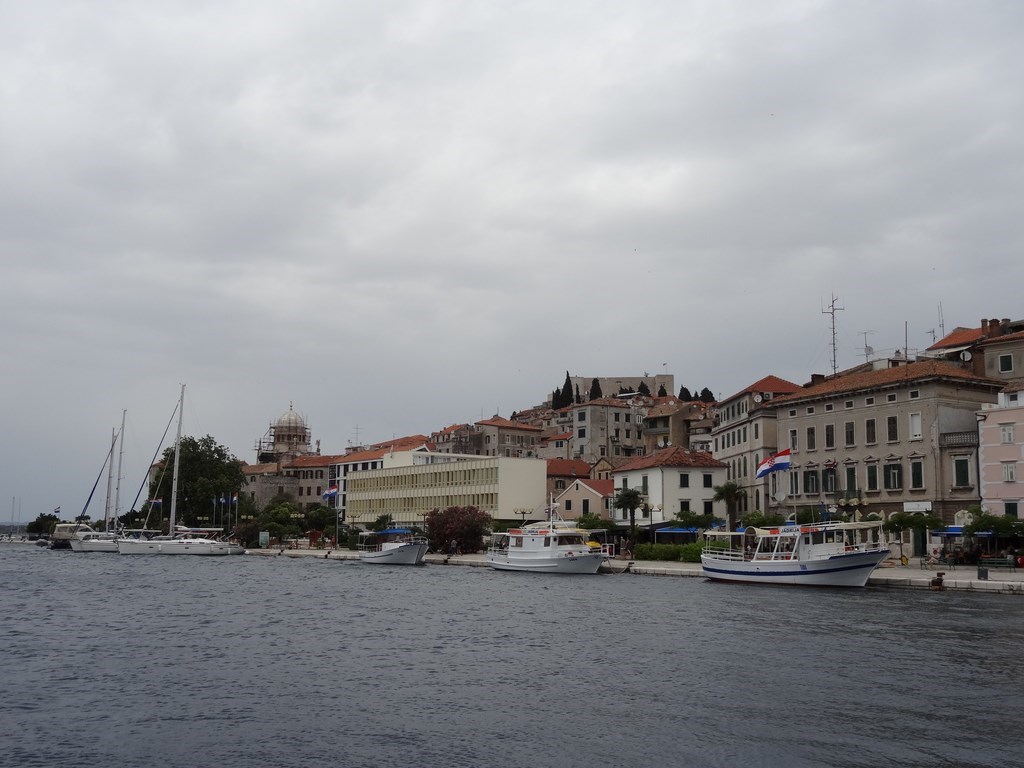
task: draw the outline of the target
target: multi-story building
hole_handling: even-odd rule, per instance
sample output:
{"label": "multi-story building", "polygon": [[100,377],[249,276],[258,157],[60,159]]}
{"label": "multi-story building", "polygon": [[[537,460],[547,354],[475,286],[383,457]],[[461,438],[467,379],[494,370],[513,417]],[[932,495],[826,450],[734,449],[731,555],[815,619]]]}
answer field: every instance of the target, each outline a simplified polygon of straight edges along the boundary
{"label": "multi-story building", "polygon": [[590,477],[590,465],[581,460],[573,459],[547,459],[547,490],[548,498],[558,495],[578,479],[586,479]]}
{"label": "multi-story building", "polygon": [[325,492],[327,506],[338,511],[340,521],[347,522],[347,495],[349,479],[354,473],[378,469],[393,463],[396,453],[416,452],[423,453],[431,452],[431,445],[424,435],[413,435],[395,439],[389,442],[354,448],[344,455],[335,457],[328,465],[328,484]]}
{"label": "multi-story building", "polygon": [[394,453],[386,466],[353,473],[347,477],[347,521],[364,527],[383,515],[389,515],[396,524],[422,526],[424,516],[432,510],[458,506],[474,506],[490,515],[493,519],[510,522],[536,518],[546,503],[546,462],[542,459],[448,454],[407,451]]}
{"label": "multi-story building", "polygon": [[431,438],[437,448],[437,452],[467,455],[516,457],[536,457],[545,431],[540,427],[532,424],[515,421],[496,416],[470,424],[454,425],[438,432],[432,434]]}
{"label": "multi-story building", "polygon": [[800,386],[770,374],[718,403],[715,409],[715,423],[711,430],[712,454],[728,466],[727,480],[736,483],[745,493],[738,499],[736,512],[741,515],[753,510],[765,510],[764,484],[755,480],[757,463],[764,457],[777,451],[776,409],[772,405],[775,398],[791,394],[799,390]]}
{"label": "multi-story building", "polygon": [[[725,502],[714,502],[715,487],[724,484],[727,474],[727,465],[715,459],[710,453],[693,451],[680,447],[674,447],[631,459],[612,472],[615,493],[626,488],[638,489],[644,498],[644,506],[636,512],[636,523],[652,530],[673,520],[677,512],[690,512],[725,517]],[[629,513],[625,510],[615,510],[615,521],[621,525],[629,525]]]}
{"label": "multi-story building", "polygon": [[985,405],[978,414],[979,436],[979,469],[978,473],[982,508],[988,514],[1019,518],[1024,477],[1020,469],[1024,464],[1024,377],[1006,383],[994,404]]}
{"label": "multi-story building", "polygon": [[[851,372],[830,377],[816,376],[802,390],[772,401],[777,413],[778,447],[792,449],[790,471],[771,473],[763,482],[769,509],[787,514],[806,506],[832,506],[855,514],[878,512],[884,517],[899,511],[929,513],[953,523],[955,513],[980,502],[977,472],[978,434],[976,414],[984,405],[994,403],[1001,385],[960,366],[937,360],[911,362],[901,359],[866,364]],[[763,456],[754,454],[755,465]]]}
{"label": "multi-story building", "polygon": [[583,460],[591,464],[602,458],[639,455],[643,453],[643,424],[650,398],[634,397],[627,400],[614,397],[605,397],[574,405],[566,409],[571,415],[571,457]]}

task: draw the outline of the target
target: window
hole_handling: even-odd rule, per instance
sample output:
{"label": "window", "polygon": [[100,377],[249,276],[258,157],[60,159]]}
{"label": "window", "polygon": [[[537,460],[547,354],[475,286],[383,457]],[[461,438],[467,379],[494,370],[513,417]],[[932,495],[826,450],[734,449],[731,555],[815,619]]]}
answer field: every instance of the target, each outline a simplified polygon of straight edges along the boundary
{"label": "window", "polygon": [[679,510],[681,513],[690,512],[690,500],[680,500],[679,505]]}
{"label": "window", "polygon": [[970,487],[970,461],[968,457],[953,457],[954,488],[966,488]]}
{"label": "window", "polygon": [[924,488],[923,466],[923,461],[919,459],[912,459],[910,465],[910,470],[911,474],[910,483],[910,488],[914,490],[919,490]]}
{"label": "window", "polygon": [[572,500],[570,499],[566,499],[564,503],[564,508],[567,512],[572,510]]}
{"label": "window", "polygon": [[1018,501],[1004,501],[1004,516],[1011,518],[1018,518]]}
{"label": "window", "polygon": [[909,416],[909,422],[910,440],[918,440],[922,439],[922,417],[921,413],[911,413]]}
{"label": "window", "polygon": [[844,423],[844,445],[847,447],[853,447],[855,444],[855,423],[851,421]]}
{"label": "window", "polygon": [[868,406],[874,405],[874,397],[869,397],[865,399],[865,405]]}
{"label": "window", "polygon": [[583,515],[588,515],[590,510],[589,509],[589,499],[583,499],[582,502],[582,511],[581,509]]}
{"label": "window", "polygon": [[835,427],[832,423],[825,425],[825,449],[835,449]]}
{"label": "window", "polygon": [[557,479],[554,485],[556,490],[564,490],[566,486],[565,480],[561,479]]}
{"label": "window", "polygon": [[830,403],[825,405],[825,411],[828,412],[834,411],[833,410],[834,405]]}
{"label": "window", "polygon": [[713,488],[713,476],[709,473],[705,473],[703,476],[703,487],[708,488]]}
{"label": "window", "polygon": [[909,392],[909,399],[913,400],[914,399],[919,399],[920,395],[920,391],[918,390],[913,390]]}
{"label": "window", "polygon": [[644,474],[641,478],[641,493],[646,496],[648,493],[648,476]]}
{"label": "window", "polygon": [[865,420],[865,440],[866,444],[871,445],[875,444],[877,442],[876,429],[876,422],[874,418]]}
{"label": "window", "polygon": [[753,439],[758,441],[759,437],[759,424],[754,422],[753,427]]}
{"label": "window", "polygon": [[798,433],[796,429],[790,429],[790,446],[791,450],[796,451],[798,450]]}
{"label": "window", "polygon": [[891,393],[886,395],[887,402],[891,403],[897,401],[897,394],[895,393]]}
{"label": "window", "polygon": [[902,464],[894,462],[888,463],[884,466],[884,486],[886,490],[898,490],[902,489]]}
{"label": "window", "polygon": [[713,502],[710,500],[705,500],[703,503],[703,514],[708,515],[713,515]]}
{"label": "window", "polygon": [[848,466],[845,470],[846,479],[845,480],[845,490],[850,491],[857,489],[857,482],[856,467],[852,466]]}
{"label": "window", "polygon": [[1016,461],[1001,462],[1001,474],[1003,482],[1015,482],[1015,475]]}
{"label": "window", "polygon": [[836,491],[837,479],[837,472],[835,467],[830,467],[822,471],[822,485],[824,493],[833,493]]}
{"label": "window", "polygon": [[582,410],[578,412],[577,419],[578,421],[582,422],[586,420],[586,412]]}
{"label": "window", "polygon": [[844,408],[847,409],[852,409],[854,406],[854,401],[852,400],[848,400],[844,402]]}
{"label": "window", "polygon": [[1000,427],[1000,442],[1004,444],[1010,444],[1014,443],[1015,437],[1014,424],[1002,424]]}
{"label": "window", "polygon": [[1001,354],[998,358],[998,367],[1000,373],[1009,373],[1013,371],[1013,359],[1011,354]]}
{"label": "window", "polygon": [[791,417],[795,417],[796,415],[796,409],[790,409],[789,412],[789,416]]}
{"label": "window", "polygon": [[688,473],[679,473],[679,488],[689,488],[689,477]]}
{"label": "window", "polygon": [[579,428],[577,432],[577,438],[582,439],[586,438],[586,428]]}
{"label": "window", "polygon": [[803,476],[804,494],[818,494],[820,491],[819,478],[817,470],[805,470]]}
{"label": "window", "polygon": [[887,442],[896,442],[899,440],[898,427],[898,418],[895,416],[889,416],[886,421],[887,435]]}
{"label": "window", "polygon": [[813,415],[815,412],[815,408],[812,406],[810,406],[806,408],[806,413],[809,415]]}
{"label": "window", "polygon": [[807,450],[811,451],[816,449],[815,431],[815,427],[808,427],[806,430]]}
{"label": "window", "polygon": [[879,491],[878,476],[878,466],[875,464],[869,464],[867,467],[867,491]]}
{"label": "window", "polygon": [[620,422],[620,418],[621,414],[617,412],[615,414],[614,412],[614,417],[613,421],[616,422]]}

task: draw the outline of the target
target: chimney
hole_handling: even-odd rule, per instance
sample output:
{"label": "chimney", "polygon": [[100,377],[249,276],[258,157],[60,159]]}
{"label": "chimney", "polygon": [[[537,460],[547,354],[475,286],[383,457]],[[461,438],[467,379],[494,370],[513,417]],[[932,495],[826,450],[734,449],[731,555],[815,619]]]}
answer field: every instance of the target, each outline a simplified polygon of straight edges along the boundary
{"label": "chimney", "polygon": [[810,385],[812,386],[823,383],[825,380],[825,375],[818,373],[812,373]]}
{"label": "chimney", "polygon": [[982,337],[987,337],[988,319],[982,318],[980,322],[980,329],[982,332]]}
{"label": "chimney", "polygon": [[999,320],[994,318],[989,320],[987,337],[994,337],[999,335]]}

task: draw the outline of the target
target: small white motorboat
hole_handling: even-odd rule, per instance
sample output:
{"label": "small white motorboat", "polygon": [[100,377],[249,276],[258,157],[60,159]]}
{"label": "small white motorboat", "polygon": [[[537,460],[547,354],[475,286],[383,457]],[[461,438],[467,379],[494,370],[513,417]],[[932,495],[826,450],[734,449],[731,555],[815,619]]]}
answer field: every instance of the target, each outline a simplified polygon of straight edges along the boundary
{"label": "small white motorboat", "polygon": [[368,531],[360,532],[361,539],[358,550],[359,559],[364,562],[376,564],[403,565],[421,565],[428,548],[428,541],[425,537],[416,535],[410,528],[391,528],[380,531]]}
{"label": "small white motorboat", "polygon": [[566,574],[596,574],[608,555],[588,544],[589,532],[579,528],[573,523],[559,519],[551,508],[548,521],[533,523],[501,533],[493,534],[485,558],[488,565],[497,570]]}

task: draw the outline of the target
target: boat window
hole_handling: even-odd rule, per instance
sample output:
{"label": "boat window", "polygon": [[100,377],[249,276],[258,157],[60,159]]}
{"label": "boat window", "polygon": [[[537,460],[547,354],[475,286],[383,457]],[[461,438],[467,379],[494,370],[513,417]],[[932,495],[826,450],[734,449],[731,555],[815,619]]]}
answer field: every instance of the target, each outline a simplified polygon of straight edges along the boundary
{"label": "boat window", "polygon": [[523,545],[521,536],[515,536],[511,538],[511,546],[514,547],[521,548]]}
{"label": "boat window", "polygon": [[550,547],[551,543],[551,538],[547,536],[543,537],[543,546],[546,547]]}

